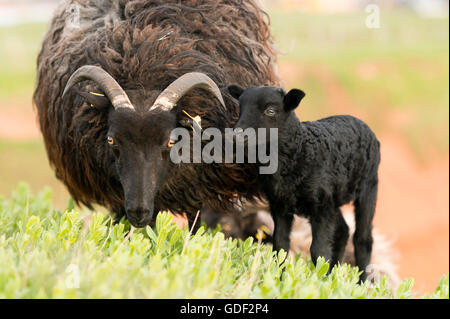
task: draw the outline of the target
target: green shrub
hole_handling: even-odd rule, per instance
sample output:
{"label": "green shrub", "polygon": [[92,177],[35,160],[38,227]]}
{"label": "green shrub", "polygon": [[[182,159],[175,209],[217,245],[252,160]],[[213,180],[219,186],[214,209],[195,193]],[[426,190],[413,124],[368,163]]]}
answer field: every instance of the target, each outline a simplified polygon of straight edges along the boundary
{"label": "green shrub", "polygon": [[[20,185],[10,200],[0,199],[0,298],[409,298],[415,295],[411,291],[413,280],[404,280],[396,292],[392,292],[385,277],[375,286],[357,284],[358,269],[345,265],[334,268],[330,276],[326,276],[329,265],[322,259],[314,266],[310,260],[306,261],[299,257],[282,263],[285,253],[274,253],[270,247],[254,243],[251,238],[244,241],[227,239],[217,230],[205,230],[202,226],[197,233],[190,236],[187,229],[180,230],[173,222],[170,215],[165,213],[159,214],[154,228],[134,229],[125,220],[113,225],[111,218],[98,213],[87,212],[81,213],[73,208],[62,213],[51,208],[51,192],[48,188],[34,198],[26,185]],[[449,277],[445,276],[436,291],[427,298],[448,298]]]}

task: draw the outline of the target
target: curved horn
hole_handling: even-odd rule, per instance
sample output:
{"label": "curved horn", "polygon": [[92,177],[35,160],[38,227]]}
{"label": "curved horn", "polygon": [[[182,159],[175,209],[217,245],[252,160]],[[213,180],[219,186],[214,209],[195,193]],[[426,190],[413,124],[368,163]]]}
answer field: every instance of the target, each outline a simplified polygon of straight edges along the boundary
{"label": "curved horn", "polygon": [[114,79],[111,75],[101,68],[96,66],[86,65],[79,68],[73,73],[69,79],[63,92],[63,98],[68,91],[68,90],[76,84],[83,81],[87,80],[91,80],[95,82],[106,95],[108,97],[115,109],[122,108],[129,108],[134,110],[134,108],[125,92],[121,87]]}
{"label": "curved horn", "polygon": [[226,110],[225,104],[223,98],[219,89],[213,80],[205,74],[196,72],[195,72],[185,74],[177,79],[168,86],[158,97],[149,111],[159,108],[165,111],[170,111],[184,94],[190,90],[196,88],[202,88],[207,90],[213,94],[220,102]]}

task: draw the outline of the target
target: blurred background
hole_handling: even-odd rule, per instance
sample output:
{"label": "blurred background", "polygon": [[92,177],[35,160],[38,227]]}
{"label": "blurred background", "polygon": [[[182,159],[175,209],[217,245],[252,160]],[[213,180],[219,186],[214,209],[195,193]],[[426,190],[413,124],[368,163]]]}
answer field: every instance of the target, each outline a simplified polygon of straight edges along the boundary
{"label": "blurred background", "polygon": [[[448,1],[432,0],[393,0],[373,1],[351,0],[267,0],[262,2],[271,19],[271,26],[279,53],[279,72],[286,88],[300,87],[308,94],[297,113],[302,120],[313,120],[330,115],[351,114],[360,117],[372,127],[381,142],[382,158],[380,169],[380,187],[374,225],[391,240],[398,251],[399,274],[402,278],[411,277],[415,279],[415,290],[420,293],[431,292],[443,274],[449,273],[449,8]],[[36,193],[46,186],[53,188],[55,206],[61,209],[65,207],[68,197],[66,190],[56,179],[48,164],[31,99],[35,81],[35,65],[42,38],[58,0],[4,1],[0,0],[0,196],[8,198],[20,181],[28,182]],[[376,4],[379,11],[379,22],[372,20],[374,12],[371,4]]]}

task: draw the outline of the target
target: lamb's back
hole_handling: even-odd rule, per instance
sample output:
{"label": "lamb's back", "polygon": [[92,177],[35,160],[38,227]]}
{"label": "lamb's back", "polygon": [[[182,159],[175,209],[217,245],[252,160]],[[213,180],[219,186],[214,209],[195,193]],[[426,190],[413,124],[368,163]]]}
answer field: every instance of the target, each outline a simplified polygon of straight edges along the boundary
{"label": "lamb's back", "polygon": [[325,118],[311,122],[302,122],[302,135],[301,139],[305,148],[303,151],[307,153],[312,152],[316,160],[320,159],[333,162],[340,164],[349,160],[358,158],[364,161],[376,160],[377,155],[379,152],[379,143],[375,135],[368,125],[361,120],[355,117],[347,115],[340,115]]}
{"label": "lamb's back", "polygon": [[379,143],[375,135],[366,123],[352,116],[342,115],[344,116],[334,116],[311,122],[301,122],[301,137],[297,138],[299,142],[293,161],[294,164],[289,167],[290,175],[295,175],[295,182],[297,186],[297,192],[300,188],[308,198],[323,200],[327,197],[341,204],[351,201],[367,179],[377,180],[377,172],[380,159]]}

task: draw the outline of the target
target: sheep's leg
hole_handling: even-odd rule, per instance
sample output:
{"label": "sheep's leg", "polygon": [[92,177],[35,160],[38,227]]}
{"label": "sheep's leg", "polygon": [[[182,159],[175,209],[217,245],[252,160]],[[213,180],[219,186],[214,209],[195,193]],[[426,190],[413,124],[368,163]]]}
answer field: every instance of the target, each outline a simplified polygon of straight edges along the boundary
{"label": "sheep's leg", "polygon": [[329,273],[336,262],[333,258],[333,248],[332,244],[336,226],[336,218],[334,213],[334,209],[328,212],[326,208],[322,208],[316,212],[310,219],[311,226],[312,230],[312,242],[310,250],[312,260],[315,265],[318,257],[324,257],[326,261],[330,263]]}
{"label": "sheep's leg", "polygon": [[354,204],[355,210],[355,232],[353,238],[355,257],[355,263],[363,272],[360,277],[360,282],[365,281],[367,277],[366,268],[370,261],[373,241],[372,234],[372,222],[376,205],[378,184],[377,182],[361,194]]}
{"label": "sheep's leg", "polygon": [[288,253],[290,249],[290,235],[293,222],[293,214],[273,214],[272,216],[274,220],[273,244],[273,248],[278,251],[283,248]]}
{"label": "sheep's leg", "polygon": [[332,260],[335,264],[341,261],[343,257],[345,250],[346,245],[349,237],[349,229],[344,218],[340,209],[336,207],[336,217],[337,219],[335,232],[334,232],[332,252]]}

